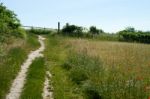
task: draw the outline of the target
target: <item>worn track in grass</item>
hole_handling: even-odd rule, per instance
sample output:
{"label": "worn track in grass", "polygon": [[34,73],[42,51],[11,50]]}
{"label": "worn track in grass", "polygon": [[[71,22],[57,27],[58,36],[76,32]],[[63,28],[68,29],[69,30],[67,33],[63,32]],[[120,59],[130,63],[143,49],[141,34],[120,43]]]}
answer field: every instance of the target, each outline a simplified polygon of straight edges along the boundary
{"label": "worn track in grass", "polygon": [[10,92],[6,95],[6,99],[19,99],[20,95],[22,91],[22,89],[25,83],[26,77],[27,76],[26,73],[27,72],[29,67],[31,64],[34,59],[35,61],[35,58],[43,56],[43,54],[41,54],[42,50],[43,52],[45,48],[44,41],[45,37],[44,39],[42,36],[39,36],[39,41],[41,45],[41,46],[40,48],[36,50],[31,52],[28,56],[27,60],[25,61],[21,67],[21,69],[17,76],[13,82],[11,88],[10,87]]}

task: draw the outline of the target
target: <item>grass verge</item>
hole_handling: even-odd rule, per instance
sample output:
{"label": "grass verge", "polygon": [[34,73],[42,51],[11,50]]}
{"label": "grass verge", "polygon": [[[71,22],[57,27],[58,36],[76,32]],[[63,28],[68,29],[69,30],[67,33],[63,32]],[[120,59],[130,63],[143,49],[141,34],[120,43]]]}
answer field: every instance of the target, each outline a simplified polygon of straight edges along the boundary
{"label": "grass verge", "polygon": [[44,58],[38,58],[34,60],[30,67],[28,72],[27,73],[27,77],[25,85],[23,91],[21,95],[21,99],[42,99],[42,95],[43,91],[42,93],[43,90],[45,78],[45,69],[46,71],[45,66]]}

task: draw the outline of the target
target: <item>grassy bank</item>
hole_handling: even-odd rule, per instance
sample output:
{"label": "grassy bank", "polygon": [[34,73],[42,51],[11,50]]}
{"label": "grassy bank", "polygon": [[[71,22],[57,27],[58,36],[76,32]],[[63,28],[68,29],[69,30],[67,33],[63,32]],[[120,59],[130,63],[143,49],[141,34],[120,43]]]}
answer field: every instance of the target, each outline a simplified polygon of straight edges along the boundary
{"label": "grassy bank", "polygon": [[44,87],[45,75],[45,69],[46,71],[45,67],[46,67],[45,65],[44,58],[36,58],[38,59],[34,60],[30,67],[28,72],[27,73],[27,77],[26,81],[21,97],[21,99],[42,99],[43,87]]}
{"label": "grassy bank", "polygon": [[1,84],[0,89],[0,99],[4,99],[6,94],[7,93],[8,93],[10,87],[13,80],[16,76],[18,72],[20,69],[20,67],[24,61],[27,57],[28,53],[32,50],[34,50],[39,47],[39,43],[37,39],[37,36],[31,34],[27,34],[26,37],[27,38],[22,38],[12,37],[0,45],[0,51],[1,49],[0,58],[0,86]]}

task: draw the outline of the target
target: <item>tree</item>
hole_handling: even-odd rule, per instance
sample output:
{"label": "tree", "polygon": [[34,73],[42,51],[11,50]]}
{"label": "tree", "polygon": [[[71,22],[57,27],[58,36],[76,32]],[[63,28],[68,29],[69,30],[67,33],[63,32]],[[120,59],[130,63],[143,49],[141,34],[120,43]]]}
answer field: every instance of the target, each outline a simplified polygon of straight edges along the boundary
{"label": "tree", "polygon": [[95,34],[100,34],[98,33],[103,32],[101,29],[101,31],[94,26],[91,26],[89,30],[90,33]]}
{"label": "tree", "polygon": [[82,33],[83,29],[84,28],[74,25],[69,25],[67,22],[66,26],[63,27],[62,32],[64,35],[76,36],[80,37],[78,36],[82,36],[83,32]]}
{"label": "tree", "polygon": [[18,29],[21,24],[20,23],[19,19],[18,19],[16,14],[12,11],[6,8],[8,7],[4,6],[1,2],[0,4],[0,33],[12,33],[13,31]]}
{"label": "tree", "polygon": [[105,32],[101,29],[100,28],[99,33],[103,33]]}
{"label": "tree", "polygon": [[134,27],[128,27],[124,30],[127,32],[133,32],[131,33],[136,32]]}
{"label": "tree", "polygon": [[150,43],[150,32],[146,32],[140,31],[135,30],[133,27],[129,27],[124,30],[118,32],[120,39],[120,40],[132,42],[137,42],[146,43]]}

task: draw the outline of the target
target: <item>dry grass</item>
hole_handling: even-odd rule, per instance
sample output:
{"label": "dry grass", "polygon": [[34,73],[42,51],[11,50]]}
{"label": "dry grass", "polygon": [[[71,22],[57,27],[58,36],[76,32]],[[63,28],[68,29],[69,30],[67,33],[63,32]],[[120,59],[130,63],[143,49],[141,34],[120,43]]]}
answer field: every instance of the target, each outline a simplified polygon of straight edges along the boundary
{"label": "dry grass", "polygon": [[127,74],[131,71],[135,71],[137,73],[146,73],[147,76],[147,68],[149,68],[150,66],[150,45],[143,44],[129,43],[114,42],[96,41],[92,41],[79,39],[77,40],[70,40],[70,42],[73,48],[74,49],[78,52],[87,52],[89,56],[97,57],[98,55],[103,62],[105,66],[108,66],[108,68],[114,66],[120,68],[124,69],[123,70],[122,72],[126,72]]}
{"label": "dry grass", "polygon": [[[56,74],[53,76],[54,96],[57,97],[63,96],[67,99],[65,90],[59,91],[55,89],[63,89],[64,84],[66,88],[72,89],[78,89],[74,91],[78,96],[83,95],[83,98],[88,99],[147,99],[150,95],[150,78],[149,80],[150,72],[149,73],[150,65],[150,45],[133,43],[112,42],[104,41],[95,41],[84,39],[80,39],[61,37],[61,39],[57,37],[50,37],[49,40],[45,56],[47,57],[48,61],[52,62],[56,63],[62,67],[56,66],[52,66],[51,62],[50,68],[52,69],[52,74]],[[64,80],[65,76],[70,80]],[[66,92],[71,96],[74,94]],[[63,74],[63,80],[60,80],[62,77]],[[70,89],[69,92],[72,92]]]}
{"label": "dry grass", "polygon": [[[95,75],[90,78],[94,83],[100,84],[101,80],[105,87],[101,87],[100,92],[102,91],[102,96],[108,96],[112,98],[114,95],[114,99],[116,99],[120,96],[120,99],[124,99],[126,97],[130,99],[133,98],[140,99],[140,98],[144,99],[149,97],[150,89],[150,78],[149,80],[150,72],[149,73],[150,65],[150,45],[145,44],[129,43],[116,42],[100,41],[94,41],[82,39],[70,39],[68,44],[71,44],[73,50],[78,53],[86,53],[88,56],[93,57],[98,57],[98,59],[102,62],[104,67],[105,67],[105,72],[104,70],[105,75],[99,77]],[[104,92],[105,88],[107,89],[107,92]],[[114,88],[107,87],[110,86]],[[102,86],[100,85],[99,85],[97,86]]]}

